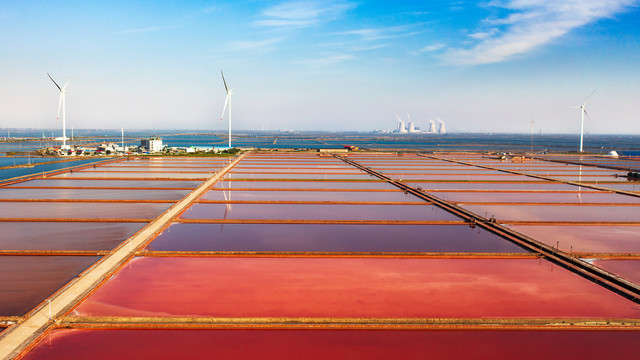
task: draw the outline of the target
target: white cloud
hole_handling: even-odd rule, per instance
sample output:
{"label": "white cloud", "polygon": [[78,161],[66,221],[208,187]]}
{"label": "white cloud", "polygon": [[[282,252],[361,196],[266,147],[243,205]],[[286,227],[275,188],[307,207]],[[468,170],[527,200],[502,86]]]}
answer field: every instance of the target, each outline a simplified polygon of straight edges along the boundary
{"label": "white cloud", "polygon": [[419,31],[407,31],[410,29],[406,26],[397,26],[395,27],[371,28],[366,28],[354,30],[347,31],[339,33],[338,35],[352,35],[359,36],[362,41],[374,42],[379,40],[383,40],[387,39],[404,37],[416,35],[422,33]]}
{"label": "white cloud", "polygon": [[253,23],[260,26],[275,27],[283,27],[298,28],[309,27],[324,22],[336,19],[347,11],[356,7],[356,4],[351,2],[311,1],[287,1],[265,9],[262,13],[265,19]]}
{"label": "white cloud", "polygon": [[550,42],[562,36],[576,28],[604,18],[609,18],[630,8],[637,5],[638,0],[565,0],[561,1],[551,0],[498,0],[488,3],[489,7],[497,7],[513,11],[508,17],[493,19],[487,19],[483,22],[490,28],[485,31],[481,31],[469,36],[479,41],[476,45],[469,49],[452,49],[444,55],[444,60],[450,63],[474,65],[502,62],[516,55],[525,53]]}
{"label": "white cloud", "polygon": [[489,38],[496,34],[497,30],[498,29],[491,29],[490,31],[482,32],[478,32],[470,34],[469,33],[469,37],[479,40],[484,40]]}
{"label": "white cloud", "polygon": [[433,43],[435,44],[425,46],[415,52],[415,54],[419,54],[421,53],[437,51],[444,48],[447,45],[440,43]]}
{"label": "white cloud", "polygon": [[272,45],[274,45],[282,41],[282,38],[273,38],[271,39],[262,40],[256,41],[239,41],[229,44],[229,49],[232,51],[241,51],[262,52],[272,51],[275,47]]}
{"label": "white cloud", "polygon": [[322,57],[315,58],[309,59],[305,59],[297,61],[297,63],[309,65],[322,66],[326,66],[333,65],[347,61],[352,60],[356,58],[353,54],[338,54],[336,55],[329,55]]}

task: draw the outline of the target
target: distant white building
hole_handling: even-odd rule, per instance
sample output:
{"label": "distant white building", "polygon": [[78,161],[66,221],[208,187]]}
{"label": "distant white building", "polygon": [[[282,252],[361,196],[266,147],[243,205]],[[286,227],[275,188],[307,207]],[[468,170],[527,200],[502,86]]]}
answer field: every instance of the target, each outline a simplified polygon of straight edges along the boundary
{"label": "distant white building", "polygon": [[141,144],[140,146],[148,150],[146,151],[153,152],[161,152],[163,148],[162,139],[159,137],[151,137],[148,139],[143,139],[141,140]]}

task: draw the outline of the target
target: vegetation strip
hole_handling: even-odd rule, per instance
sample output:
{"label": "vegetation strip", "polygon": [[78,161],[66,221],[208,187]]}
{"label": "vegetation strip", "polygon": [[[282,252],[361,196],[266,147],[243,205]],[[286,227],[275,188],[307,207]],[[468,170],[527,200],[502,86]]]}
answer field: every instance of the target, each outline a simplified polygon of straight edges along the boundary
{"label": "vegetation strip", "polygon": [[569,329],[597,327],[598,330],[609,327],[619,329],[640,330],[640,319],[605,319],[571,318],[566,319],[550,318],[527,319],[513,318],[322,318],[281,318],[267,317],[245,318],[210,317],[80,317],[68,316],[60,319],[58,326],[63,327],[116,327],[129,326],[154,328],[171,326],[179,328],[237,325],[252,327],[272,327],[306,325],[343,327],[366,327],[377,326],[400,328],[407,326],[429,327],[436,326],[463,328],[471,327],[476,328],[491,328],[495,326],[502,329],[510,325],[520,329],[530,326],[545,328],[565,328]]}

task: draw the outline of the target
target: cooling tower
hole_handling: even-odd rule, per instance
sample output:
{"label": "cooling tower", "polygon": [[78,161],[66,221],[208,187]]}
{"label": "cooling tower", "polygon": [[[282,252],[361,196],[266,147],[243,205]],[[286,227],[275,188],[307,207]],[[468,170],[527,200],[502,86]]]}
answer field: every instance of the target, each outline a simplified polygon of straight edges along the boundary
{"label": "cooling tower", "polygon": [[406,130],[404,121],[398,119],[398,133],[407,133],[407,130]]}
{"label": "cooling tower", "polygon": [[438,133],[440,134],[444,134],[446,133],[445,124],[442,120],[438,119],[437,120],[439,123],[439,129]]}
{"label": "cooling tower", "polygon": [[430,121],[430,125],[428,131],[428,133],[436,133],[435,122],[432,120],[428,120]]}
{"label": "cooling tower", "polygon": [[408,124],[408,132],[410,133],[414,133],[416,132],[415,128],[415,124],[413,122],[409,121]]}

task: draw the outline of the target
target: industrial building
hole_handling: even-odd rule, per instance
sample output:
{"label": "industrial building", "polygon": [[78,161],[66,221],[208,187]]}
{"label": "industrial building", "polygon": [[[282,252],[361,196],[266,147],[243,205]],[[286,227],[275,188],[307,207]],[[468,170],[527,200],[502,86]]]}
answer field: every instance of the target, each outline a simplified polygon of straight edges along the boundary
{"label": "industrial building", "polygon": [[153,136],[148,139],[143,139],[142,138],[140,147],[146,149],[147,151],[155,153],[156,152],[162,152],[163,148],[162,138],[155,136]]}

